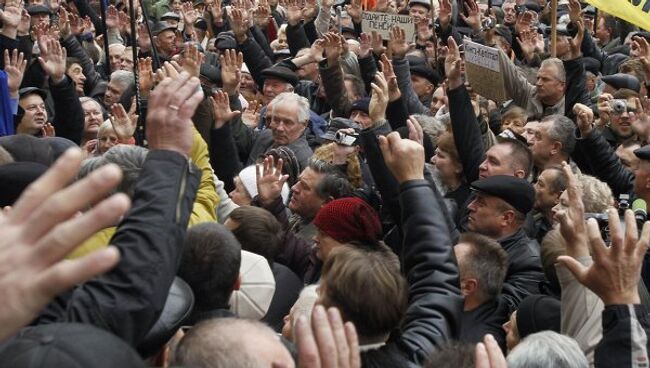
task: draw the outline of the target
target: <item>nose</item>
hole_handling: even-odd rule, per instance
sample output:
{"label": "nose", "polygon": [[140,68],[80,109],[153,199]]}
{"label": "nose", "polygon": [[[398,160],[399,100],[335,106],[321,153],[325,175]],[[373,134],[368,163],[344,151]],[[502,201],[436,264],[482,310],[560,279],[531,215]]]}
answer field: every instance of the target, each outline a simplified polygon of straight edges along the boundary
{"label": "nose", "polygon": [[80,80],[83,82],[87,81],[86,80],[86,78],[84,74],[81,74],[80,76]]}

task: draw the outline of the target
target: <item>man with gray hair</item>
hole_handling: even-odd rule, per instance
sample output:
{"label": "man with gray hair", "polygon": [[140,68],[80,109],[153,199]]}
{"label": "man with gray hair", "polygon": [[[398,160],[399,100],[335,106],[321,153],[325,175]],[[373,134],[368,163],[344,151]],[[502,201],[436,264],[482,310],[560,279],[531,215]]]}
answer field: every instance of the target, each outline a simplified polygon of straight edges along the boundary
{"label": "man with gray hair", "polygon": [[117,70],[112,73],[109,83],[106,88],[106,92],[102,101],[105,109],[109,110],[112,105],[120,102],[125,92],[135,88],[135,82],[134,73],[122,70]]}
{"label": "man with gray hair", "polygon": [[543,118],[540,122],[533,127],[534,133],[530,143],[531,150],[533,154],[533,161],[536,173],[539,174],[547,167],[561,165],[564,161],[568,162],[576,144],[575,125],[572,120],[562,115],[550,115]]}
{"label": "man with gray hair", "polygon": [[551,331],[543,331],[528,336],[520,343],[516,347],[507,357],[508,368],[541,368],[552,367],[575,368],[585,368],[589,367],[588,361],[577,342],[573,339],[567,336]]}

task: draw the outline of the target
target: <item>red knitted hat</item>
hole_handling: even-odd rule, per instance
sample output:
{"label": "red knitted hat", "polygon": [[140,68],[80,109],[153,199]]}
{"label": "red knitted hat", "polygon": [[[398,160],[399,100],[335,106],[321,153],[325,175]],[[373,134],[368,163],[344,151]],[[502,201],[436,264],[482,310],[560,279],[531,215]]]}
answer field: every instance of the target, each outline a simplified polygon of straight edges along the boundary
{"label": "red knitted hat", "polygon": [[352,241],[358,241],[373,242],[377,241],[381,233],[381,225],[379,217],[373,209],[365,202],[361,198],[349,197],[334,200],[328,203],[320,209],[314,220],[314,224],[318,229],[337,241],[341,243],[346,243]]}

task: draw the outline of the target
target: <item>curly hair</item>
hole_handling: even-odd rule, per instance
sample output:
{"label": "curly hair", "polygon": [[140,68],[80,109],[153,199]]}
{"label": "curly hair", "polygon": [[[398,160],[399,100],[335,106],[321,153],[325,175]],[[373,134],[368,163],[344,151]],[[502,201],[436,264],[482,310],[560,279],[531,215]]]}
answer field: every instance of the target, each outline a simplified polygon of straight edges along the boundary
{"label": "curly hair", "polygon": [[[356,153],[350,153],[347,157],[346,163],[347,165],[347,171],[345,174],[347,178],[354,188],[357,189],[363,187],[363,182],[360,163],[359,159]],[[317,148],[313,155],[314,158],[324,161],[328,163],[333,163],[336,145],[336,143],[329,143]]]}

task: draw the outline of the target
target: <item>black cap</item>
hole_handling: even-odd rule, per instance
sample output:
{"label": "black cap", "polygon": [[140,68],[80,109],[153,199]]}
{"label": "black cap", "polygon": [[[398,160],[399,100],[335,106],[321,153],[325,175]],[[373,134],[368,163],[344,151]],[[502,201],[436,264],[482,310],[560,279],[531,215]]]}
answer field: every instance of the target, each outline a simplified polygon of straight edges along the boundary
{"label": "black cap", "polygon": [[410,0],[408,3],[409,7],[415,5],[419,5],[425,7],[430,10],[431,10],[431,5],[430,1],[426,0]]}
{"label": "black cap", "polygon": [[349,119],[338,117],[331,120],[328,127],[326,132],[321,136],[322,139],[334,141],[336,138],[336,132],[341,129],[347,129],[351,128],[358,132],[361,130],[361,126],[355,122]]}
{"label": "black cap", "polygon": [[634,149],[634,153],[639,159],[644,160],[650,160],[650,145],[646,145],[642,147],[635,150]]}
{"label": "black cap", "polygon": [[16,336],[4,344],[0,350],[0,360],[2,366],[27,368],[48,366],[53,367],[93,367],[98,368],[107,367],[123,367],[128,368],[145,367],[144,363],[136,351],[125,342],[113,334],[89,324],[71,323],[54,323],[25,328]]}
{"label": "black cap", "polygon": [[44,90],[39,88],[33,87],[26,87],[19,90],[19,98],[22,98],[28,95],[33,94],[37,94],[42,97],[44,101],[47,97],[47,92]]}
{"label": "black cap", "polygon": [[476,191],[487,195],[496,197],[501,199],[523,214],[526,214],[532,210],[535,199],[535,191],[532,185],[526,180],[512,176],[501,175],[497,175],[475,181],[471,184],[471,188]]}
{"label": "black cap", "polygon": [[200,29],[204,31],[207,31],[208,27],[208,25],[205,19],[203,18],[199,18],[195,21],[194,26],[194,27]]}
{"label": "black cap", "polygon": [[209,64],[203,63],[200,67],[200,76],[205,78],[211,82],[215,84],[220,85],[221,83],[221,73],[219,68],[215,66]]}
{"label": "black cap", "polygon": [[30,16],[41,14],[46,14],[50,15],[52,14],[51,10],[47,7],[43,5],[32,5],[28,7],[27,8],[27,12],[28,12]]}
{"label": "black cap", "polygon": [[355,110],[361,111],[366,113],[367,114],[369,113],[369,109],[370,97],[365,97],[355,101],[352,105],[350,110],[351,112]]}
{"label": "black cap", "polygon": [[205,1],[203,0],[194,0],[193,2],[193,6],[195,7],[199,5],[205,5]]}
{"label": "black cap", "polygon": [[590,72],[595,75],[598,75],[600,71],[601,67],[601,63],[597,59],[590,57],[584,57],[580,59],[579,59],[583,64],[585,68],[585,70]]}
{"label": "black cap", "polygon": [[425,65],[419,64],[421,65],[414,65],[410,67],[411,74],[425,78],[436,87],[440,83],[441,79],[439,75],[429,67]]}
{"label": "black cap", "polygon": [[497,25],[495,28],[496,35],[498,35],[504,38],[508,43],[512,45],[513,37],[512,38],[512,33],[508,27],[503,25]]}
{"label": "black cap", "polygon": [[26,188],[48,170],[48,166],[34,162],[14,162],[0,165],[0,207],[12,206]]}
{"label": "black cap", "polygon": [[222,32],[216,37],[215,44],[215,48],[220,49],[218,50],[235,49],[237,48],[237,41],[236,41],[232,32]]}
{"label": "black cap", "polygon": [[618,74],[609,75],[601,77],[601,80],[605,83],[616,89],[623,89],[623,88],[632,90],[636,92],[640,92],[640,84],[638,80],[635,76],[627,74],[621,73],[616,73]]}
{"label": "black cap", "polygon": [[154,33],[156,35],[158,35],[167,30],[177,31],[177,26],[171,24],[165,21],[162,21],[157,23],[156,29]]}
{"label": "black cap", "polygon": [[526,9],[536,13],[538,13],[542,11],[542,9],[538,3],[537,1],[530,1],[530,0],[525,3],[525,5]]}
{"label": "black cap", "polygon": [[180,21],[181,20],[180,15],[177,14],[173,12],[167,12],[163,14],[160,19],[161,21],[172,20]]}
{"label": "black cap", "polygon": [[280,65],[274,65],[270,67],[265,69],[261,73],[262,78],[266,79],[267,78],[275,78],[289,83],[293,86],[297,85],[299,81],[297,74],[287,67]]}
{"label": "black cap", "polygon": [[530,295],[522,300],[517,310],[517,326],[520,338],[522,339],[531,334],[547,330],[555,331],[560,334],[561,320],[561,305],[560,301],[550,296],[544,295]]}

